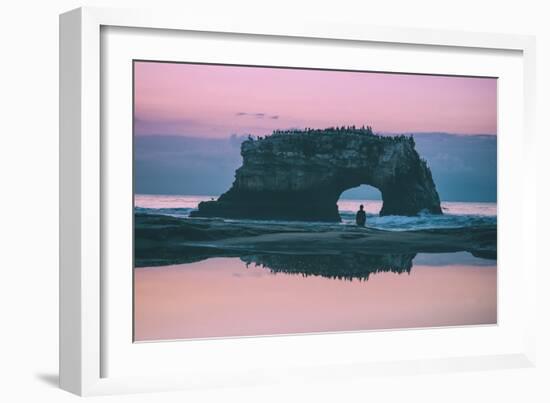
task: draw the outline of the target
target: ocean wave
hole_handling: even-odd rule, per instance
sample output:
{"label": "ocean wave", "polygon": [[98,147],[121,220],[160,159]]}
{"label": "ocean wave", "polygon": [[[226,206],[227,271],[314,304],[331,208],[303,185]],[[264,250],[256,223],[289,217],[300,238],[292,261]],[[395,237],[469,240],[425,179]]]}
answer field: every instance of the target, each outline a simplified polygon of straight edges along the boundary
{"label": "ocean wave", "polygon": [[[422,229],[453,228],[474,227],[488,225],[497,225],[497,216],[464,214],[445,214],[441,215],[423,214],[416,216],[380,216],[376,214],[367,214],[367,227],[377,229],[397,231],[406,231]],[[135,207],[135,213],[147,214],[164,215],[180,218],[188,218],[191,211],[196,210],[193,208],[153,208]],[[340,215],[342,219],[342,223],[310,222],[303,222],[302,224],[307,227],[312,226],[332,226],[355,225],[355,212],[351,211],[340,211]],[[258,220],[245,220],[225,219],[229,222],[242,221],[254,223],[269,223],[284,224],[286,221]]]}
{"label": "ocean wave", "polygon": [[[367,214],[367,226],[372,228],[388,230],[404,231],[409,230],[440,228],[456,228],[471,227],[487,225],[497,225],[497,217],[484,215],[465,215],[445,214],[441,215],[423,214],[416,216],[382,216],[371,214]],[[341,211],[340,214],[343,223],[349,225],[355,223],[355,212]]]}
{"label": "ocean wave", "polygon": [[181,218],[188,218],[191,211],[196,210],[196,208],[148,208],[135,206],[134,211],[135,213],[171,216]]}

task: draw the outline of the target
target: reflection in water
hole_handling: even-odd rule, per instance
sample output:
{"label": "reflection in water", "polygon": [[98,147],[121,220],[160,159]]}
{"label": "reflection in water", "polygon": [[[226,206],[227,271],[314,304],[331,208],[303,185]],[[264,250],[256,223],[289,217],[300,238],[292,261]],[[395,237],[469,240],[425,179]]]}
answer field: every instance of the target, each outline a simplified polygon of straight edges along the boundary
{"label": "reflection in water", "polygon": [[[136,341],[321,332],[484,324],[496,324],[496,262],[476,258],[467,253],[391,255],[300,256],[284,255],[255,255],[209,258],[192,263],[134,269],[134,329]],[[410,275],[398,275],[405,272]]]}
{"label": "reflection in water", "polygon": [[312,276],[320,276],[333,279],[348,280],[357,279],[366,281],[371,274],[381,272],[404,273],[410,273],[415,254],[401,255],[397,254],[377,255],[355,254],[333,255],[292,255],[272,254],[270,255],[255,255],[241,256],[241,260],[246,263],[246,267],[253,263],[257,266],[268,268],[273,273],[300,274],[305,277]]}

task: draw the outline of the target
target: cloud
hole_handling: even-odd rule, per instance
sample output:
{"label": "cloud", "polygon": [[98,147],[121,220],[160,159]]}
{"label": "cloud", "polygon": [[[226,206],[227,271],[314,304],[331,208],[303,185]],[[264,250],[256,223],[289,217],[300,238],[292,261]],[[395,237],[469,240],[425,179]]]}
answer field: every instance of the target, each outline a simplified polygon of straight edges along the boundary
{"label": "cloud", "polygon": [[253,117],[259,119],[267,118],[272,119],[279,119],[279,115],[269,115],[263,112],[238,112],[234,115],[239,116],[246,116]]}
{"label": "cloud", "polygon": [[153,119],[143,118],[138,115],[134,116],[134,130],[136,135],[161,134],[185,134],[192,133],[205,124],[201,120],[185,118],[159,119]]}

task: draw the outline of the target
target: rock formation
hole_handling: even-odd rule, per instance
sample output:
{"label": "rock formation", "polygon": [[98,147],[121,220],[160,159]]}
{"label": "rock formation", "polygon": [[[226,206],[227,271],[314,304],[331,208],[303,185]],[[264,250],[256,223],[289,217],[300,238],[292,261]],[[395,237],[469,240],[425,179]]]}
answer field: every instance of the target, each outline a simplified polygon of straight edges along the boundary
{"label": "rock formation", "polygon": [[428,166],[415,149],[414,139],[403,136],[394,137],[374,135],[371,129],[334,128],[322,130],[288,131],[276,131],[268,137],[255,139],[250,137],[241,144],[242,165],[236,172],[233,186],[216,201],[202,202],[191,216],[316,221],[340,221],[337,205],[341,193],[348,189],[367,184],[379,189],[384,200],[380,215],[416,215],[424,211],[434,214],[441,214],[440,200]]}

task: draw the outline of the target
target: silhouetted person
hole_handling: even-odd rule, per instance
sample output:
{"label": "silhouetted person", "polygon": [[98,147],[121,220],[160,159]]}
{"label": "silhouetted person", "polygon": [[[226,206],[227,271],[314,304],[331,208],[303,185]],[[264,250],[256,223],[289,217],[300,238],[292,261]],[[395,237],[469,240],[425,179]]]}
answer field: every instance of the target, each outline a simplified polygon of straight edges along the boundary
{"label": "silhouetted person", "polygon": [[364,210],[364,206],[360,204],[360,208],[356,215],[356,224],[359,226],[365,226],[366,220],[366,214]]}

